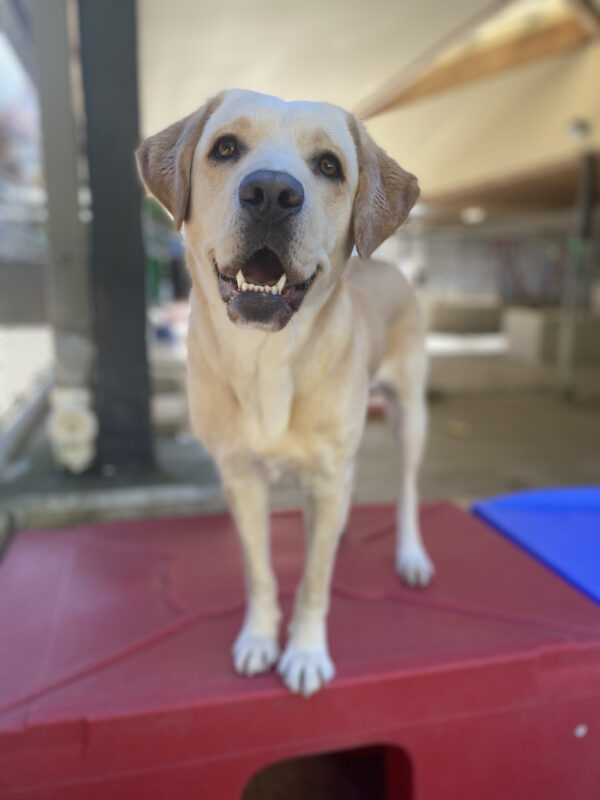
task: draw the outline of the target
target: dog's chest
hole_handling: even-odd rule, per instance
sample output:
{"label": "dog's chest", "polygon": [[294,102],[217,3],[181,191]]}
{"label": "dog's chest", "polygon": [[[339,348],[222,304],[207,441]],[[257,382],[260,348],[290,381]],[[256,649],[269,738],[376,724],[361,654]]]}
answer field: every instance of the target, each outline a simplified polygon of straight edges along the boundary
{"label": "dog's chest", "polygon": [[246,442],[261,450],[271,446],[285,435],[290,423],[294,391],[292,373],[288,358],[274,348],[265,347],[258,350],[245,353],[231,359],[227,373],[227,379],[239,410],[236,421],[241,440]]}

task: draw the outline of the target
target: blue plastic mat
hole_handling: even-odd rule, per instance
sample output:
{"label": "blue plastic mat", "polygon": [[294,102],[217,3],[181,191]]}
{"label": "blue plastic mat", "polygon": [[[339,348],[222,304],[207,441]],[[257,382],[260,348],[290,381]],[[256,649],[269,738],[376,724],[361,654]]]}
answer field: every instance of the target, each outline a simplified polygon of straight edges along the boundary
{"label": "blue plastic mat", "polygon": [[600,487],[553,489],[526,491],[476,503],[473,507],[474,512],[559,575],[600,605]]}

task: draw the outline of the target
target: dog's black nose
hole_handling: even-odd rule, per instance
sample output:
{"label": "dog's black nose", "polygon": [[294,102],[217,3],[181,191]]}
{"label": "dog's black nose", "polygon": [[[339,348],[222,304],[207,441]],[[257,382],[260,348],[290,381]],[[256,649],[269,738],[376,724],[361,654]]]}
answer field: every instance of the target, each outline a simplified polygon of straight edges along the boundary
{"label": "dog's black nose", "polygon": [[256,219],[267,220],[271,222],[278,222],[300,211],[304,201],[304,190],[302,184],[288,173],[268,170],[258,170],[246,176],[241,182],[239,189],[239,197],[241,205]]}

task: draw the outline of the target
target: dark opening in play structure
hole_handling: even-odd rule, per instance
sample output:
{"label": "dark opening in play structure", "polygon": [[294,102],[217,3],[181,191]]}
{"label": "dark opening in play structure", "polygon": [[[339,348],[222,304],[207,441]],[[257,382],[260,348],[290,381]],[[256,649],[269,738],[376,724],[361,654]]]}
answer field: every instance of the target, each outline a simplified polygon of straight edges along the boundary
{"label": "dark opening in play structure", "polygon": [[364,748],[329,753],[292,759],[273,764],[257,772],[248,783],[242,796],[242,800],[340,800],[387,800],[392,797],[396,800],[412,800],[412,765],[406,753],[398,748],[390,746],[373,746]]}

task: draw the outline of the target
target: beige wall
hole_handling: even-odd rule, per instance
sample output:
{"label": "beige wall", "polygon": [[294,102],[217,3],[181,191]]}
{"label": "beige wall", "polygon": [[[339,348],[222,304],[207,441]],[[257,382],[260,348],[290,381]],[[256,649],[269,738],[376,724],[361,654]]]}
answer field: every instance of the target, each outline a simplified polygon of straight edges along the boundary
{"label": "beige wall", "polygon": [[405,167],[418,175],[424,194],[433,196],[563,162],[579,155],[582,145],[566,135],[567,122],[575,117],[585,117],[592,124],[592,133],[587,145],[600,149],[600,43],[594,43],[571,53],[548,59],[411,104],[402,109],[369,120],[368,127],[378,142]]}

